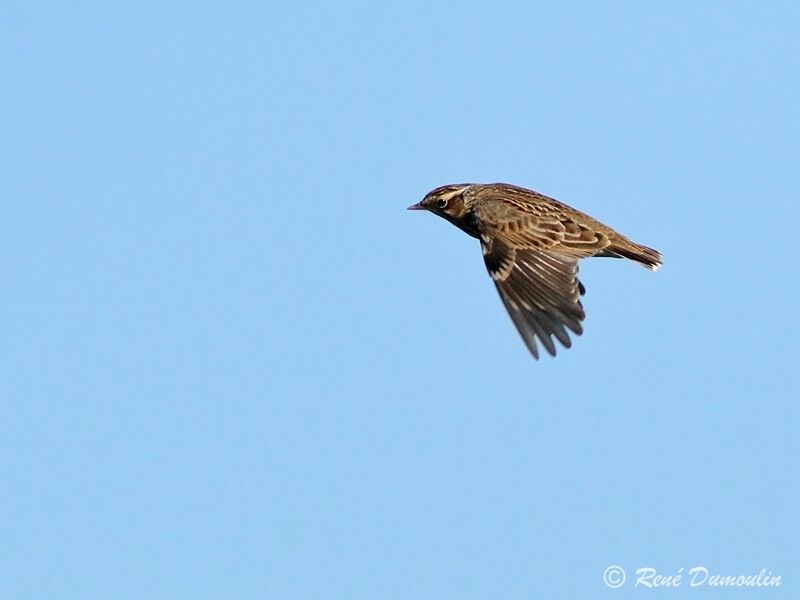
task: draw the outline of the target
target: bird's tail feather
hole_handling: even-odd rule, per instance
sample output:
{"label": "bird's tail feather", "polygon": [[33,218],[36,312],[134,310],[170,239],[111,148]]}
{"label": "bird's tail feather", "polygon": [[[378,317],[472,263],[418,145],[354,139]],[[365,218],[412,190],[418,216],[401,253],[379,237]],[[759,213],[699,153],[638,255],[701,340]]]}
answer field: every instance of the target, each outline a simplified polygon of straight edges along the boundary
{"label": "bird's tail feather", "polygon": [[651,270],[657,270],[662,264],[662,256],[658,251],[649,247],[628,241],[626,244],[614,245],[609,250],[615,255],[632,260]]}

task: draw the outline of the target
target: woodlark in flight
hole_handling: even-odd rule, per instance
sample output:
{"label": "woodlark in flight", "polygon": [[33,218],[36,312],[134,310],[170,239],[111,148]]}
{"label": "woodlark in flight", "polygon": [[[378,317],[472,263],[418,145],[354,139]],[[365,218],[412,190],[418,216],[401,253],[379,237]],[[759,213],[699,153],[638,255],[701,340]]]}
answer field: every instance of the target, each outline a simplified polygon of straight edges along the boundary
{"label": "woodlark in flight", "polygon": [[556,353],[555,338],[567,349],[572,345],[567,329],[579,336],[583,332],[581,322],[586,317],[579,297],[586,291],[578,278],[578,261],[583,258],[597,256],[624,258],[635,261],[654,271],[662,265],[659,251],[635,243],[597,220],[554,199],[530,190],[507,184],[457,184],[442,186],[428,193],[422,201],[412,206],[408,210],[427,210],[445,219],[480,241],[486,267],[511,318],[531,353],[538,359],[537,339],[553,357]]}

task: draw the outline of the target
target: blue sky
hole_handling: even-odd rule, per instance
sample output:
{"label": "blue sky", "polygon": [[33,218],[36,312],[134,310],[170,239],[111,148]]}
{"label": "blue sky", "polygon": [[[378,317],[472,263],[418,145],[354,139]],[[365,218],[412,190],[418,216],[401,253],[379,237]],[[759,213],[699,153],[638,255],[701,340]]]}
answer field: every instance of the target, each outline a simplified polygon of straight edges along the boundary
{"label": "blue sky", "polygon": [[[797,598],[800,486],[796,284],[800,118],[800,8],[793,2],[427,3],[33,3],[11,2],[0,8],[0,161],[3,323],[0,338],[0,596],[7,598],[620,598],[656,592],[632,588],[632,572],[649,565],[668,575],[700,565],[723,575],[751,574],[765,567],[785,579],[779,590],[721,590],[719,597]],[[613,260],[584,261],[586,333],[556,359],[530,360],[484,271],[477,243],[437,217],[403,210],[439,184],[503,180],[547,192],[664,253],[665,265],[657,274]],[[601,579],[609,564],[628,571],[626,586],[609,590]],[[676,598],[710,595],[686,586],[662,592]]]}

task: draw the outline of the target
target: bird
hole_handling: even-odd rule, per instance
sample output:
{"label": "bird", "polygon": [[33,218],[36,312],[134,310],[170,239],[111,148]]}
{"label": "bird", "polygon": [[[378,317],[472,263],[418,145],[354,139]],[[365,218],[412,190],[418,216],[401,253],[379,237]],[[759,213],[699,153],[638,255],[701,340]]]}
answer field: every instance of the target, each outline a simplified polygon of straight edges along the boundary
{"label": "bird", "polygon": [[584,309],[581,300],[586,290],[578,278],[578,261],[590,257],[609,257],[629,259],[651,270],[657,270],[662,264],[662,255],[656,250],[636,243],[598,220],[555,199],[529,189],[505,183],[461,183],[441,186],[431,191],[418,203],[411,206],[407,210],[426,210],[445,219],[469,235],[479,240],[486,268],[511,319],[534,359],[539,359],[538,341],[553,358],[557,353],[555,339],[565,348],[572,347],[570,333],[576,336],[583,334]]}

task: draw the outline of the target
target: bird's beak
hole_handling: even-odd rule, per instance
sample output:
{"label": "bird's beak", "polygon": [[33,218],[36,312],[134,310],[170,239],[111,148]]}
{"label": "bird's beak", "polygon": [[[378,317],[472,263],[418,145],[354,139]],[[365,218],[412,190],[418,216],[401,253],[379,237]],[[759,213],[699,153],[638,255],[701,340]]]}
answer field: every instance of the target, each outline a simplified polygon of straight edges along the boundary
{"label": "bird's beak", "polygon": [[425,208],[422,204],[421,202],[416,204],[415,204],[408,207],[407,210],[425,210]]}

